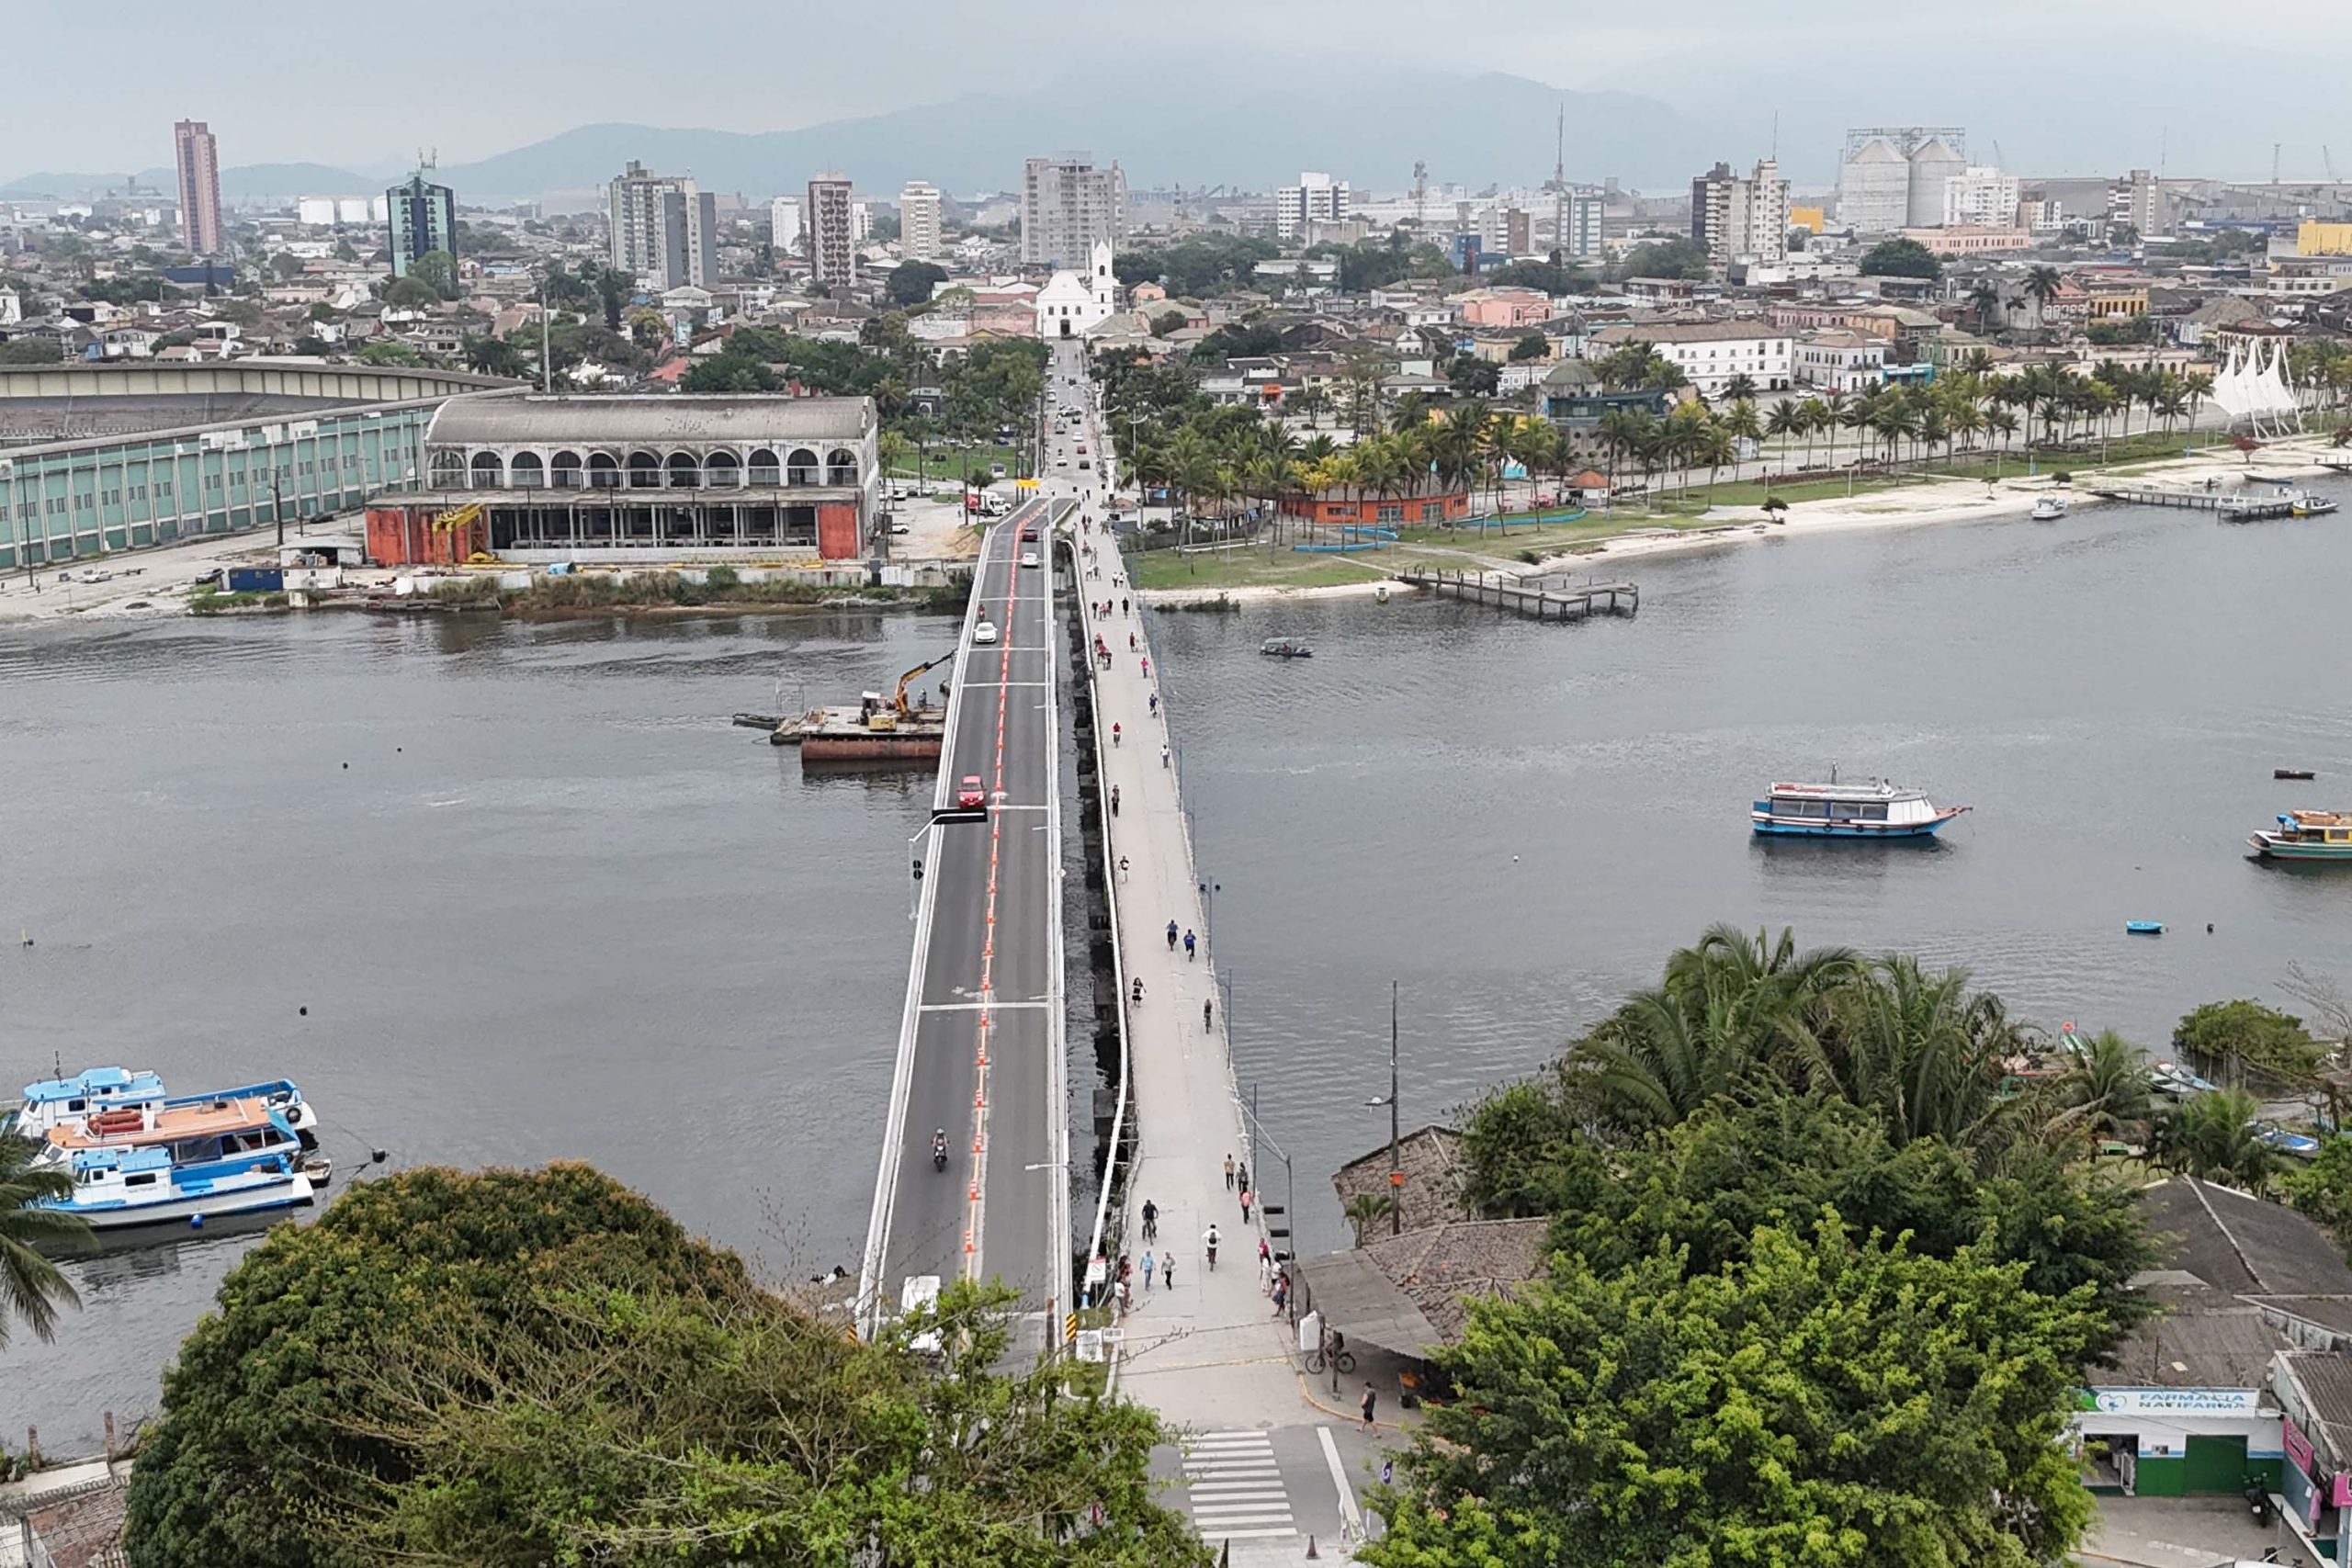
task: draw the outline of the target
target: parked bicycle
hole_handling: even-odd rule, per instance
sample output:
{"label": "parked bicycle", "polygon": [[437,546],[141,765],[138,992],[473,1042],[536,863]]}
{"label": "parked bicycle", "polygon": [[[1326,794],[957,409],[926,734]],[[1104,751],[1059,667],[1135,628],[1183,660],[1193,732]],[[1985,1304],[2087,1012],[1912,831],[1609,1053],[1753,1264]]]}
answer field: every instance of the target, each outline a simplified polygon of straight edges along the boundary
{"label": "parked bicycle", "polygon": [[1343,1347],[1329,1355],[1321,1348],[1307,1353],[1306,1369],[1310,1373],[1319,1373],[1328,1370],[1335,1361],[1340,1373],[1350,1374],[1356,1370],[1356,1359],[1352,1351]]}

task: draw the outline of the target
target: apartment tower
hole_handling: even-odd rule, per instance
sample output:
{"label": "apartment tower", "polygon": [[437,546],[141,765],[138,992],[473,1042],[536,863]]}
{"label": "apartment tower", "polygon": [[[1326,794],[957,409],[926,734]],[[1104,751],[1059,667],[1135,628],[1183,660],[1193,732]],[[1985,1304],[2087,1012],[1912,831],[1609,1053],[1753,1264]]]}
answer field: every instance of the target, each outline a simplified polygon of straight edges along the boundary
{"label": "apartment tower", "polygon": [[1091,152],[1080,152],[1030,159],[1025,162],[1022,196],[1021,261],[1025,265],[1079,269],[1087,264],[1096,243],[1109,243],[1115,250],[1125,235],[1128,191],[1125,174],[1114,160],[1106,170],[1094,167]]}
{"label": "apartment tower", "polygon": [[175,126],[175,152],[183,238],[188,251],[200,255],[218,255],[224,248],[216,141],[206,121],[181,120]]}
{"label": "apartment tower", "polygon": [[846,175],[828,172],[808,181],[803,216],[812,281],[832,288],[848,288],[857,281],[857,251],[853,217],[852,183]]}

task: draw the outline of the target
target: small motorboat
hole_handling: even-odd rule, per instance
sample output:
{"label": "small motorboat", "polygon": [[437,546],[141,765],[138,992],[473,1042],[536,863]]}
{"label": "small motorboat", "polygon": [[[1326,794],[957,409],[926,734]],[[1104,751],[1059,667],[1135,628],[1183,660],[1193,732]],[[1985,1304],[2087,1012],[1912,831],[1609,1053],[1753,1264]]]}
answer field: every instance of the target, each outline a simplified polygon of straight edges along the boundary
{"label": "small motorboat", "polygon": [[2288,1130],[2271,1122],[2257,1121],[2249,1124],[2257,1140],[2272,1150],[2296,1158],[2310,1159],[2317,1156],[2321,1146],[2317,1139]]}
{"label": "small motorboat", "polygon": [[2335,512],[2339,504],[2334,500],[2326,497],[2306,494],[2296,499],[2291,507],[2292,515],[2300,518],[2323,515]]}
{"label": "small motorboat", "polygon": [[2143,935],[2163,935],[2165,929],[2164,922],[2152,920],[2128,920],[2125,929],[2128,934]]}
{"label": "small motorboat", "polygon": [[2315,771],[2304,769],[2274,768],[2273,780],[2289,781],[2310,781],[2315,779]]}
{"label": "small motorboat", "polygon": [[2064,498],[2056,496],[2043,496],[2035,502],[2030,513],[2031,519],[2035,521],[2054,521],[2062,519],[2067,514],[2068,503]]}
{"label": "small motorboat", "polygon": [[1287,659],[1312,658],[1312,649],[1305,641],[1291,637],[1272,637],[1262,641],[1259,651],[1261,656]]}
{"label": "small motorboat", "polygon": [[2157,1092],[2175,1096],[2197,1093],[2213,1092],[2218,1086],[2173,1062],[2157,1060],[2149,1069],[2151,1087]]}

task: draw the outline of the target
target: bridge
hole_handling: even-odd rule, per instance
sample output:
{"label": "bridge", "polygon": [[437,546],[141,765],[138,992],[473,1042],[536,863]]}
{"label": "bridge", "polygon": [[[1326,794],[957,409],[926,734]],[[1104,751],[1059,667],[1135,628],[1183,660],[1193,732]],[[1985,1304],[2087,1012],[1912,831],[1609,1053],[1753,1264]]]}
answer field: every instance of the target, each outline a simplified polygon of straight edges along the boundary
{"label": "bridge", "polygon": [[[999,1279],[1022,1292],[1020,1347],[1034,1356],[1054,1342],[1068,1302],[1070,1269],[1057,673],[1050,501],[1032,501],[986,535],[964,626],[931,822],[910,847],[918,875],[914,942],[883,1145],[859,1287],[857,1319],[868,1333],[899,1311],[908,1280]],[[934,1169],[933,1132],[947,1133],[947,1168]],[[983,621],[997,628],[994,644],[974,641]],[[961,805],[976,778],[980,805]]]}

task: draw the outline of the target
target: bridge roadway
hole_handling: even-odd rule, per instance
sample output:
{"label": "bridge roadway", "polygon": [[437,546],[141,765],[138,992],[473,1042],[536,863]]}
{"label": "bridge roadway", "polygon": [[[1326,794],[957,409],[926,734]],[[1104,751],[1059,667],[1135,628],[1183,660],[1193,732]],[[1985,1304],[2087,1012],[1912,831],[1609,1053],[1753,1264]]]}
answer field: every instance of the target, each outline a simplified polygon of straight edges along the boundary
{"label": "bridge roadway", "polygon": [[[860,1289],[860,1322],[869,1327],[899,1311],[905,1280],[914,1277],[998,1279],[1021,1290],[1024,1348],[1035,1354],[1063,1311],[1069,1270],[1057,777],[1057,652],[1054,638],[1051,501],[1032,501],[986,534],[950,701],[949,727],[933,802],[934,815],[955,809],[965,779],[977,776],[989,802],[986,821],[934,821],[916,841],[923,867],[907,998]],[[951,1156],[945,1172],[936,1171],[931,1148],[935,1129],[945,1129]],[[976,645],[972,630],[983,619],[998,627],[998,643]]]}

